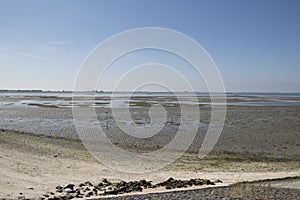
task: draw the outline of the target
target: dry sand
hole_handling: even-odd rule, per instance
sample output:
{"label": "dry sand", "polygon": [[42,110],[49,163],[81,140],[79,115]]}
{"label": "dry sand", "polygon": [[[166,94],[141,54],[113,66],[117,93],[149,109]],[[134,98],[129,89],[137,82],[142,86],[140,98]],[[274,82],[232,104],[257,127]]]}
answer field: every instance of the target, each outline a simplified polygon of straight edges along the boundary
{"label": "dry sand", "polygon": [[[37,198],[48,191],[53,191],[56,186],[71,183],[77,184],[88,181],[95,183],[99,182],[104,178],[115,180],[121,179],[127,181],[144,179],[153,181],[154,183],[163,181],[170,177],[178,179],[204,178],[212,180],[220,179],[224,182],[217,186],[226,185],[242,181],[249,181],[270,178],[280,178],[290,176],[300,176],[300,162],[291,160],[283,162],[279,161],[266,162],[246,159],[234,154],[221,154],[213,153],[204,160],[199,160],[196,154],[188,153],[171,165],[161,170],[155,172],[142,174],[130,174],[116,171],[107,167],[92,157],[89,153],[79,141],[38,136],[8,131],[0,131],[0,182],[1,186],[0,193],[0,198],[17,198],[20,193],[30,198]],[[150,189],[142,192],[153,192],[158,190]],[[294,186],[300,188],[300,185]]]}

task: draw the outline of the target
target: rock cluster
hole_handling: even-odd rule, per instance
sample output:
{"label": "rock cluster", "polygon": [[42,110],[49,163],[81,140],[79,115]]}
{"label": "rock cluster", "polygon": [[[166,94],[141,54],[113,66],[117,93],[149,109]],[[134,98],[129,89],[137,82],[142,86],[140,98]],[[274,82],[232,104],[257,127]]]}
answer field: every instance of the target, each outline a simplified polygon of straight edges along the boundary
{"label": "rock cluster", "polygon": [[158,183],[157,186],[162,186],[166,188],[167,189],[181,188],[186,187],[190,187],[194,185],[196,186],[205,185],[215,185],[215,182],[213,182],[209,180],[196,178],[197,179],[183,180],[178,180],[171,178],[169,178],[169,179],[161,183]]}
{"label": "rock cluster", "polygon": [[195,185],[214,185],[215,183],[209,180],[196,178],[197,179],[183,180],[177,180],[173,178],[169,178],[169,179],[163,182],[156,184],[152,184],[151,181],[142,180],[138,181],[134,181],[126,182],[127,181],[111,182],[105,178],[99,183],[95,185],[89,182],[81,183],[77,186],[73,184],[68,184],[64,186],[57,186],[55,192],[49,192],[45,194],[38,199],[42,200],[67,200],[77,198],[82,198],[86,199],[87,198],[100,196],[107,195],[114,195],[133,192],[136,191],[143,191],[143,189],[150,188],[164,187],[167,189],[172,189],[176,188],[189,187]]}

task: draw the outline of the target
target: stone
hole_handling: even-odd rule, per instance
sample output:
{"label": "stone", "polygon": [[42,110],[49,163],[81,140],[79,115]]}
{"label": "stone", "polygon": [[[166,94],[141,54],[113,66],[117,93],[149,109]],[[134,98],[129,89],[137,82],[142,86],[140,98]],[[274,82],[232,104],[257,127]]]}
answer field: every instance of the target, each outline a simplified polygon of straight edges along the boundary
{"label": "stone", "polygon": [[61,193],[64,191],[61,189],[57,189],[56,192]]}
{"label": "stone", "polygon": [[167,190],[172,189],[172,187],[168,185],[165,187]]}
{"label": "stone", "polygon": [[108,184],[110,182],[105,178],[101,180],[103,181],[101,182]]}
{"label": "stone", "polygon": [[92,186],[94,185],[90,182],[88,181],[84,183],[86,186]]}
{"label": "stone", "polygon": [[73,184],[69,184],[65,186],[64,189],[69,188],[73,190],[75,185]]}
{"label": "stone", "polygon": [[99,187],[103,187],[104,185],[101,181],[98,185]]}
{"label": "stone", "polygon": [[75,197],[69,193],[67,194],[66,194],[64,198],[67,199],[73,199]]}
{"label": "stone", "polygon": [[85,194],[85,197],[89,197],[93,196],[93,192],[87,192],[89,193]]}
{"label": "stone", "polygon": [[63,190],[66,191],[64,192],[70,193],[74,192],[74,190],[70,188],[67,188]]}
{"label": "stone", "polygon": [[140,192],[144,190],[143,189],[141,186],[137,186],[135,190]]}
{"label": "stone", "polygon": [[79,198],[83,198],[83,195],[79,194],[75,194],[77,195],[74,197]]}
{"label": "stone", "polygon": [[198,185],[203,185],[203,180],[201,179],[194,179],[194,185],[200,186]]}
{"label": "stone", "polygon": [[84,183],[80,183],[79,186],[80,187],[84,187],[86,185]]}
{"label": "stone", "polygon": [[170,177],[166,182],[170,182],[174,181],[174,178]]}

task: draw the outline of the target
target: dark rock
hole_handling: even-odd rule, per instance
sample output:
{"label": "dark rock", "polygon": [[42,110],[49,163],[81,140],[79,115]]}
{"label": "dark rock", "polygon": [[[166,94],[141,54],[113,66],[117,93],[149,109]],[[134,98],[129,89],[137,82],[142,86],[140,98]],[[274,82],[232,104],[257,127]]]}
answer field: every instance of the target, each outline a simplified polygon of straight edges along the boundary
{"label": "dark rock", "polygon": [[175,179],[171,177],[165,182],[171,182],[175,180]]}
{"label": "dark rock", "polygon": [[104,178],[102,181],[103,183],[108,184],[110,182],[108,180]]}
{"label": "dark rock", "polygon": [[142,185],[146,185],[147,183],[147,181],[145,180],[140,180],[140,182]]}
{"label": "dark rock", "polygon": [[101,181],[98,185],[99,187],[103,187],[104,185]]}
{"label": "dark rock", "polygon": [[141,186],[137,186],[135,190],[137,191],[141,191],[139,192],[143,191],[143,188]]}
{"label": "dark rock", "polygon": [[201,179],[196,178],[198,179],[194,179],[193,184],[197,186],[202,185],[203,185],[203,180]]}
{"label": "dark rock", "polygon": [[69,188],[73,190],[75,185],[73,184],[69,184],[65,186],[64,189]]}
{"label": "dark rock", "polygon": [[65,195],[64,199],[68,199],[66,200],[70,199],[73,199],[75,197],[71,194],[69,193]]}
{"label": "dark rock", "polygon": [[79,198],[83,198],[83,195],[79,194],[75,194],[77,195],[74,197]]}
{"label": "dark rock", "polygon": [[125,181],[121,181],[117,183],[117,186],[121,187],[119,186],[125,186],[127,183]]}
{"label": "dark rock", "polygon": [[92,190],[98,190],[99,191],[103,189],[103,186],[97,186],[99,185],[93,187],[95,188]]}
{"label": "dark rock", "polygon": [[168,185],[165,187],[165,188],[169,190],[170,189],[172,189],[172,187]]}
{"label": "dark rock", "polygon": [[87,186],[93,186],[93,184],[92,183],[87,181],[88,182],[83,183]]}
{"label": "dark rock", "polygon": [[61,189],[57,189],[56,192],[61,193],[64,191]]}
{"label": "dark rock", "polygon": [[68,193],[73,193],[75,191],[73,189],[67,188],[63,190]]}
{"label": "dark rock", "polygon": [[152,185],[150,181],[142,180],[140,180],[141,187],[142,186],[145,188],[151,187]]}
{"label": "dark rock", "polygon": [[56,186],[55,190],[56,189],[63,189],[63,187],[61,186]]}
{"label": "dark rock", "polygon": [[76,188],[75,191],[76,194],[80,194],[81,192],[82,191],[78,188]]}
{"label": "dark rock", "polygon": [[119,189],[119,194],[121,192],[122,193],[126,191],[126,186],[120,186]]}
{"label": "dark rock", "polygon": [[86,185],[84,183],[80,183],[79,186],[80,187],[82,187]]}
{"label": "dark rock", "polygon": [[106,190],[104,191],[104,195],[117,195],[118,194],[118,190],[112,190],[114,189],[110,190]]}
{"label": "dark rock", "polygon": [[93,196],[93,192],[88,192],[85,196],[85,197],[89,197]]}

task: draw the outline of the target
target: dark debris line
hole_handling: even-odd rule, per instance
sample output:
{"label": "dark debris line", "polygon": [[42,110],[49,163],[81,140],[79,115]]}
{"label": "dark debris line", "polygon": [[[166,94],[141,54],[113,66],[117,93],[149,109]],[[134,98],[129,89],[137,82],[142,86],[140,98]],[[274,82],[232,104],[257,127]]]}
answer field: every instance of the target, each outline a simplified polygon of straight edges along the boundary
{"label": "dark debris line", "polygon": [[[273,188],[270,184],[266,185],[260,185],[258,186],[249,182],[240,183],[225,187],[218,187],[198,189],[157,193],[120,196],[112,196],[104,198],[107,200],[137,200],[141,199],[154,200],[163,200],[168,199],[183,200],[187,199],[194,200],[251,200],[255,199],[264,200],[300,200],[300,189],[277,188]],[[187,187],[195,185],[214,185],[222,181],[218,180],[214,182],[209,180],[196,178],[197,179],[183,180],[176,180],[170,177],[168,180],[154,185],[149,181],[144,180],[127,182],[123,181],[115,182],[111,182],[104,178],[99,184],[95,185],[89,182],[82,183],[77,186],[73,184],[68,184],[64,186],[58,186],[55,188],[55,192],[48,192],[39,198],[41,200],[57,200],[80,199],[91,199],[96,200],[100,199],[106,195],[113,195],[133,192],[134,191],[142,191],[143,189],[150,188],[164,187],[168,189]],[[23,196],[20,196],[19,199],[27,199]]]}
{"label": "dark debris line", "polygon": [[[149,181],[144,180],[127,182],[123,181],[115,182],[111,182],[104,178],[99,184],[95,185],[89,182],[82,183],[77,186],[73,184],[69,184],[64,186],[58,186],[55,188],[55,192],[48,192],[39,198],[41,200],[67,200],[75,198],[80,198],[84,199],[89,198],[98,198],[102,196],[109,195],[115,195],[133,192],[139,192],[145,189],[150,188],[165,187],[166,189],[170,189],[187,187],[205,185],[215,185],[215,182],[209,180],[196,178],[197,179],[183,180],[178,180],[171,178],[163,182],[154,185]],[[216,183],[221,181],[217,180]]]}

